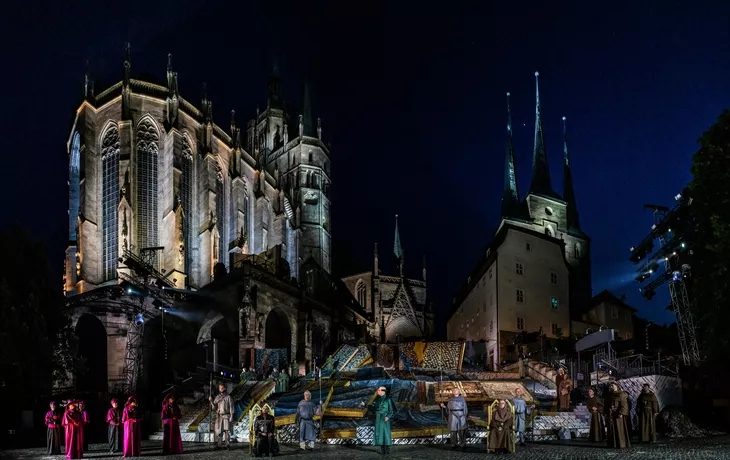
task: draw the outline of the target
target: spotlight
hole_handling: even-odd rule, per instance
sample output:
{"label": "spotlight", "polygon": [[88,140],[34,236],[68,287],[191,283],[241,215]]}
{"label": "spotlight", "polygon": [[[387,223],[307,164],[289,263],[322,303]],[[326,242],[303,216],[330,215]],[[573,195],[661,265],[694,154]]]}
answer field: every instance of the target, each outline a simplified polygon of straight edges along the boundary
{"label": "spotlight", "polygon": [[136,315],[135,321],[137,325],[140,325],[144,323],[144,318],[142,314],[141,313]]}

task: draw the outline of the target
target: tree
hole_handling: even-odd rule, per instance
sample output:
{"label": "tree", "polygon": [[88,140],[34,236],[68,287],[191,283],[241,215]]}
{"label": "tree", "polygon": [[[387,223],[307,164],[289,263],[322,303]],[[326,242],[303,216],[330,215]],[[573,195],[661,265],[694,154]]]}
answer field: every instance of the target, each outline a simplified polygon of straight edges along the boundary
{"label": "tree", "polygon": [[71,351],[74,341],[69,319],[65,314],[59,274],[54,276],[42,247],[18,227],[0,231],[0,250],[8,263],[0,265],[0,370],[0,399],[12,409],[31,407],[39,396],[49,396],[54,381],[63,383],[67,376],[67,371],[73,364]]}
{"label": "tree", "polygon": [[692,265],[692,289],[697,322],[701,332],[697,335],[701,343],[701,349],[709,361],[719,361],[730,352],[730,335],[727,328],[730,323],[730,220],[730,173],[730,111],[725,110],[716,121],[699,139],[700,149],[694,154],[692,170],[693,179],[690,185],[693,213],[697,223],[696,240],[692,248],[694,261],[702,261]]}

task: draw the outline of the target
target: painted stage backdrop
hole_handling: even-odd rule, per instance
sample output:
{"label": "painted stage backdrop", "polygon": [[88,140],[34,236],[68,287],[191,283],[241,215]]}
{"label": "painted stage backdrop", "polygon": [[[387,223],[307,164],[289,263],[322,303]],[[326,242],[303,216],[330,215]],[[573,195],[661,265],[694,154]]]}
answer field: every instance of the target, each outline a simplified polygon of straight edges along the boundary
{"label": "painted stage backdrop", "polygon": [[280,349],[255,349],[255,370],[257,374],[266,375],[270,369],[275,367],[279,370],[289,368],[288,350],[284,348]]}
{"label": "painted stage backdrop", "polygon": [[436,369],[461,370],[465,346],[464,342],[414,342],[410,343],[404,343],[399,345],[399,353],[400,369],[408,370],[413,368],[428,369]]}

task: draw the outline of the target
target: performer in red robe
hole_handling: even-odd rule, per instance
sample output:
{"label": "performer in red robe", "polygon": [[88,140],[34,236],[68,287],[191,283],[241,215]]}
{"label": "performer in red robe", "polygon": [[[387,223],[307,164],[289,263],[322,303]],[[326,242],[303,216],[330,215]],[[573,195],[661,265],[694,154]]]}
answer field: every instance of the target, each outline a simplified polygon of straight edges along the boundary
{"label": "performer in red robe", "polygon": [[106,420],[108,427],[108,435],[109,449],[110,453],[117,453],[120,449],[120,445],[121,415],[118,406],[118,401],[115,399],[111,399],[111,406],[107,413]]}
{"label": "performer in red robe", "polygon": [[161,416],[163,423],[163,440],[162,451],[163,455],[172,454],[181,454],[183,450],[179,424],[179,419],[181,415],[180,407],[176,404],[174,394],[168,394],[163,401]]}
{"label": "performer in red robe", "polygon": [[136,397],[131,395],[126,402],[122,417],[122,422],[124,426],[123,457],[139,457],[141,454],[141,431],[142,413],[138,407]]}
{"label": "performer in red robe", "polygon": [[89,420],[88,413],[85,408],[85,402],[79,399],[78,404],[78,409],[81,414],[81,416],[83,423],[81,431],[82,433],[82,439],[83,443],[84,451],[85,452],[89,451],[89,439],[87,427]]}
{"label": "performer in red robe", "polygon": [[62,423],[65,428],[65,447],[67,459],[79,459],[83,458],[83,437],[82,432],[83,426],[83,422],[81,414],[77,409],[77,401],[69,401],[64,415]]}
{"label": "performer in red robe", "polygon": [[45,423],[47,426],[47,455],[57,455],[61,454],[61,448],[60,444],[61,440],[61,432],[62,415],[56,411],[56,403],[52,401],[50,404],[50,409],[45,416]]}

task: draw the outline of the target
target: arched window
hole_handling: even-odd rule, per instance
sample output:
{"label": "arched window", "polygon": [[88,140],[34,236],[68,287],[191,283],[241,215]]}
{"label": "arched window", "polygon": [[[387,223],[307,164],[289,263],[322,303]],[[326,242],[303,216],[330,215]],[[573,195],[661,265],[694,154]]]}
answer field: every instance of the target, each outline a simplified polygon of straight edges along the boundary
{"label": "arched window", "polygon": [[119,150],[120,146],[118,129],[117,125],[111,125],[106,131],[102,138],[102,255],[103,259],[102,270],[103,281],[107,281],[117,277],[116,271],[118,264],[118,208],[120,197],[119,174]]}
{"label": "arched window", "polygon": [[358,280],[356,284],[356,296],[359,303],[363,308],[366,308],[366,288],[365,284],[362,280]]}
{"label": "arched window", "polygon": [[582,249],[580,243],[576,243],[575,246],[575,258],[578,259],[582,257]]}
{"label": "arched window", "polygon": [[[150,119],[143,119],[137,129],[136,162],[136,177],[137,181],[136,200],[137,244],[138,250],[158,246],[158,165],[159,135],[156,127]],[[154,267],[158,268],[157,252],[151,262]]]}
{"label": "arched window", "polygon": [[[243,210],[244,216],[243,221],[244,229],[244,233],[249,239],[250,235],[249,227],[250,225],[250,200],[247,187],[244,191],[244,195]],[[250,243],[248,247],[251,247]]]}
{"label": "arched window", "polygon": [[69,171],[69,241],[77,241],[77,229],[80,201],[80,136],[77,131],[73,137],[70,154]]}
{"label": "arched window", "polygon": [[553,225],[547,225],[545,228],[545,234],[549,236],[554,238],[555,236],[555,232],[552,226]]}
{"label": "arched window", "polygon": [[184,225],[183,229],[184,233],[185,253],[185,269],[188,274],[191,273],[193,264],[192,257],[193,225],[193,157],[191,145],[187,136],[182,137],[181,175],[180,182],[180,197],[184,215]]}
{"label": "arched window", "polygon": [[216,196],[215,200],[216,204],[216,225],[218,232],[219,241],[218,248],[218,261],[227,265],[225,234],[226,236],[225,226],[226,222],[225,217],[225,197],[224,180],[222,172],[219,168],[216,177]]}

